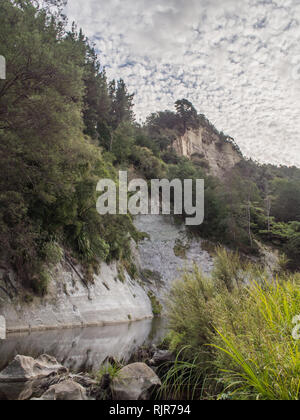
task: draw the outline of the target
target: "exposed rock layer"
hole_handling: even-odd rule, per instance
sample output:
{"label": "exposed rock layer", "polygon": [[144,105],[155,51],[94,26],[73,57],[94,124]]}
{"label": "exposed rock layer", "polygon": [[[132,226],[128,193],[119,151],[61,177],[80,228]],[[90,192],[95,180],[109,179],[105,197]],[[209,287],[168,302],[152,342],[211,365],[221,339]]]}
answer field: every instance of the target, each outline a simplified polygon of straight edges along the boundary
{"label": "exposed rock layer", "polygon": [[100,273],[94,277],[94,284],[86,285],[82,280],[83,276],[79,267],[73,268],[65,262],[56,267],[52,274],[48,295],[43,299],[35,297],[31,303],[24,302],[24,293],[21,297],[22,290],[15,281],[13,273],[0,270],[0,283],[4,284],[0,292],[0,314],[6,318],[8,332],[44,330],[46,329],[106,325],[115,324],[124,322],[140,320],[152,317],[152,307],[146,292],[139,281],[134,280],[125,272],[125,281],[121,282],[118,278],[118,272],[115,263],[109,266],[103,263],[100,268]]}
{"label": "exposed rock layer", "polygon": [[235,149],[234,145],[221,139],[219,136],[207,127],[201,127],[197,130],[188,130],[183,136],[179,136],[174,142],[173,146],[177,154],[190,158],[194,156],[203,160],[203,163],[208,165],[209,172],[213,175],[222,178],[225,172],[231,169],[242,160],[241,154]]}

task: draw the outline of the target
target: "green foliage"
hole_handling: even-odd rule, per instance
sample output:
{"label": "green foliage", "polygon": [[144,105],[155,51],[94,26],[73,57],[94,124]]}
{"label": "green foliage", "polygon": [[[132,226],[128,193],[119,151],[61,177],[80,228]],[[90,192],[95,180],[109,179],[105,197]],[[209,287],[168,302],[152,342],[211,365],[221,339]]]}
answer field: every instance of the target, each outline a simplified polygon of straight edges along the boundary
{"label": "green foliage", "polygon": [[272,207],[272,214],[278,222],[283,222],[296,221],[300,222],[300,182],[295,180],[283,179],[278,178],[273,181],[271,186],[273,193],[274,197]]}
{"label": "green foliage", "polygon": [[184,134],[185,133],[187,129],[192,128],[190,129],[195,129],[199,128],[199,121],[197,112],[192,103],[185,99],[180,100],[176,101],[175,105],[177,116],[180,121],[182,128],[182,134]]}
{"label": "green foliage", "polygon": [[160,316],[162,312],[162,306],[158,299],[154,294],[153,292],[149,291],[148,294],[148,296],[151,302],[153,315],[156,316]]}
{"label": "green foliage", "polygon": [[187,251],[189,247],[181,241],[177,239],[174,248],[174,252],[175,256],[182,258],[185,258],[186,256],[186,251]]}
{"label": "green foliage", "polygon": [[[239,222],[238,214],[236,211],[236,203],[239,203],[239,197],[243,197],[243,190],[247,191],[246,187],[242,187],[242,183],[252,185],[252,191],[255,193],[248,202],[248,209],[250,209],[250,229],[249,228],[249,210],[248,213],[248,239],[250,231],[253,239],[256,237],[267,242],[271,242],[274,246],[278,247],[281,251],[286,253],[290,261],[289,267],[298,269],[299,265],[297,256],[299,252],[298,223],[298,218],[300,182],[300,169],[293,167],[276,167],[272,165],[260,165],[250,160],[242,160],[232,172],[228,181],[231,185],[232,176],[239,180],[240,188],[236,187],[236,183],[230,189],[229,198],[231,195],[231,207],[233,211],[230,224],[233,228],[234,235],[237,236],[242,226]],[[244,197],[244,202],[243,206],[247,209],[247,202]],[[243,224],[245,225],[245,212]]]}
{"label": "green foliage", "polygon": [[124,269],[123,265],[119,264],[117,268],[118,274],[118,279],[121,283],[125,283],[126,279],[124,271]]}
{"label": "green foliage", "polygon": [[278,400],[283,399],[298,400],[300,388],[300,352],[299,343],[292,338],[293,318],[300,313],[300,274],[274,279],[267,278],[263,271],[253,264],[244,264],[237,255],[219,249],[216,261],[216,268],[213,274],[213,280],[205,278],[195,266],[193,273],[185,273],[180,281],[175,284],[171,293],[169,306],[170,322],[170,348],[178,352],[177,361],[164,379],[164,391],[176,397],[187,396],[191,398],[216,398],[219,393],[219,398],[234,399],[269,399]]}
{"label": "green foliage", "polygon": [[40,296],[44,296],[46,295],[48,291],[48,287],[50,280],[50,276],[49,272],[44,269],[45,270],[42,270],[32,278],[31,282],[31,286],[34,292],[35,293]]}
{"label": "green foliage", "polygon": [[170,111],[165,111],[163,112],[154,113],[149,116],[146,121],[146,129],[151,140],[155,148],[157,148],[161,151],[165,151],[169,149],[172,145],[179,133],[179,123],[178,116],[174,112]]}
{"label": "green foliage", "polygon": [[203,390],[202,383],[205,376],[205,368],[201,371],[199,368],[199,363],[197,359],[197,354],[191,361],[181,360],[181,353],[188,349],[188,345],[178,353],[174,363],[172,364],[168,363],[159,368],[161,372],[162,368],[166,372],[162,374],[162,386],[158,394],[158,398],[162,400],[183,400],[188,401],[196,399],[196,397],[202,396]]}
{"label": "green foliage", "polygon": [[245,299],[240,302],[240,313],[239,320],[232,325],[227,316],[220,318],[217,328],[218,335],[215,341],[216,348],[219,352],[216,366],[224,372],[223,379],[227,389],[231,391],[233,397],[252,399],[275,400],[300,400],[300,351],[299,342],[293,339],[291,333],[294,327],[293,322],[294,315],[300,313],[300,287],[299,276],[286,280],[277,280],[273,282],[253,283],[246,292]]}
{"label": "green foliage", "polygon": [[130,156],[132,148],[134,144],[134,134],[132,126],[128,123],[121,123],[118,127],[113,133],[112,144],[111,150],[116,158],[116,163],[126,162]]}
{"label": "green foliage", "polygon": [[165,169],[166,168],[163,162],[153,154],[153,152],[145,147],[134,146],[131,151],[130,160],[134,165],[137,170],[147,179],[151,180],[152,179],[160,179],[164,178],[166,174]]}
{"label": "green foliage", "polygon": [[[178,156],[173,149],[174,141],[188,129],[196,129],[200,126],[207,127],[218,136],[220,149],[229,142],[236,148],[234,140],[219,131],[185,98],[176,102],[174,111],[162,111],[150,115],[142,128],[134,122],[133,98],[122,79],[109,82],[94,49],[82,32],[74,25],[67,31],[66,20],[62,13],[63,1],[46,2],[46,7],[38,7],[30,0],[2,0],[0,6],[0,54],[7,58],[7,79],[0,82],[0,229],[1,253],[17,272],[24,286],[33,287],[34,280],[45,285],[47,281],[38,280],[43,272],[61,259],[59,248],[66,248],[85,266],[90,279],[94,268],[102,260],[109,262],[115,259],[122,261],[134,277],[136,273],[130,259],[130,237],[137,240],[139,236],[129,216],[99,216],[96,210],[96,184],[100,178],[117,179],[116,168],[132,166],[145,179],[205,179],[205,221],[200,227],[190,227],[195,234],[221,242],[248,253],[257,253],[256,239],[268,241],[282,250],[291,261],[289,267],[296,268],[299,264],[300,240],[299,223],[300,169],[257,164],[243,159],[228,175],[224,183],[208,175],[209,166],[202,155],[193,156],[192,161]],[[47,287],[35,287],[43,292]]]}
{"label": "green foliage", "polygon": [[[212,177],[206,175],[203,169],[195,166],[191,161],[186,158],[181,157],[176,164],[172,164],[168,165],[168,177],[170,180],[175,179],[190,179],[194,180],[193,187],[193,193],[194,199],[196,192],[195,187],[196,183],[196,179],[204,179],[205,183],[205,216],[203,225],[189,227],[190,230],[196,234],[211,239],[220,240],[224,243],[226,240],[227,229],[226,222],[227,214],[228,210],[224,201],[224,193],[223,188],[219,182]],[[187,217],[184,213],[182,217]]]}
{"label": "green foliage", "polygon": [[118,377],[119,373],[121,369],[121,367],[117,362],[116,364],[108,363],[109,364],[102,365],[97,375],[97,382],[100,384],[104,375],[109,375],[110,379],[112,380]]}
{"label": "green foliage", "polygon": [[63,255],[63,251],[59,244],[52,241],[50,242],[46,242],[42,251],[43,257],[43,258],[48,265],[55,265],[62,261]]}
{"label": "green foliage", "polygon": [[116,83],[114,79],[109,85],[109,95],[111,99],[112,105],[112,112],[111,114],[112,126],[115,130],[121,123],[128,122],[134,122],[134,116],[132,108],[133,108],[133,97],[135,96],[129,93],[124,80],[121,79]]}
{"label": "green foliage", "polygon": [[129,250],[130,232],[135,233],[131,219],[117,216],[107,221],[107,217],[100,217],[96,210],[96,184],[100,178],[117,178],[111,159],[103,158],[98,144],[109,150],[113,145],[114,159],[126,159],[133,143],[131,126],[126,126],[126,119],[132,118],[130,113],[132,96],[128,95],[124,82],[119,82],[115,92],[109,91],[105,73],[101,68],[94,50],[81,32],[77,32],[74,25],[70,32],[66,32],[65,21],[60,8],[52,10],[35,7],[32,2],[3,0],[0,5],[0,53],[7,58],[7,79],[0,82],[0,155],[1,159],[0,194],[0,238],[2,245],[1,252],[18,273],[24,285],[33,288],[38,294],[45,294],[49,280],[46,268],[58,262],[62,257],[60,247],[68,247],[85,266],[89,273],[99,260],[110,261],[121,256],[124,248]]}

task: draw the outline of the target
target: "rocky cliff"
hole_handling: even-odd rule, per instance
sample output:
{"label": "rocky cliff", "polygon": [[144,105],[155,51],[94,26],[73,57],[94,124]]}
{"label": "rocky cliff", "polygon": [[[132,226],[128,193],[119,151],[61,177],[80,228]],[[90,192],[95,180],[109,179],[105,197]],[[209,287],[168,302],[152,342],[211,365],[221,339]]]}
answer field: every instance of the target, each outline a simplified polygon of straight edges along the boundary
{"label": "rocky cliff", "polygon": [[236,164],[240,162],[243,158],[240,152],[232,139],[224,136],[223,138],[209,127],[205,126],[201,126],[198,130],[187,130],[183,136],[178,136],[173,145],[173,147],[178,154],[193,159],[198,160],[205,166],[206,166],[210,174],[222,178],[225,172],[233,168]]}
{"label": "rocky cliff", "polygon": [[194,263],[198,265],[204,274],[210,274],[213,268],[213,260],[211,256],[204,248],[202,239],[191,236],[187,230],[184,224],[175,223],[171,216],[153,215],[144,215],[136,217],[135,224],[137,229],[147,233],[148,237],[143,241],[139,243],[136,258],[144,282],[152,290],[162,303],[164,303],[170,292],[173,282],[181,276],[184,270],[192,270]]}
{"label": "rocky cliff", "polygon": [[191,269],[195,261],[205,273],[209,273],[213,266],[213,261],[209,254],[203,250],[202,241],[189,236],[184,225],[175,224],[171,217],[156,215],[136,217],[135,224],[137,229],[148,234],[146,239],[133,247],[134,259],[139,271],[139,278],[133,280],[124,269],[121,280],[116,263],[109,265],[102,263],[98,275],[95,275],[93,284],[86,285],[84,281],[80,266],[74,266],[64,259],[53,271],[48,294],[45,298],[33,297],[20,287],[16,280],[12,271],[0,268],[0,316],[5,316],[8,332],[48,330],[46,329],[107,325],[144,319],[153,317],[153,306],[159,302],[163,304],[170,290],[173,281],[180,276],[182,269]]}
{"label": "rocky cliff", "polygon": [[99,275],[95,275],[93,284],[87,285],[83,282],[80,267],[72,267],[64,260],[52,273],[52,278],[50,282],[48,295],[44,298],[26,296],[25,292],[16,282],[12,271],[0,270],[0,314],[5,317],[7,332],[45,330],[45,329],[105,325],[141,320],[152,317],[152,307],[146,291],[140,281],[133,280],[125,271],[123,281],[119,280],[116,264],[108,265],[103,263],[100,268]]}

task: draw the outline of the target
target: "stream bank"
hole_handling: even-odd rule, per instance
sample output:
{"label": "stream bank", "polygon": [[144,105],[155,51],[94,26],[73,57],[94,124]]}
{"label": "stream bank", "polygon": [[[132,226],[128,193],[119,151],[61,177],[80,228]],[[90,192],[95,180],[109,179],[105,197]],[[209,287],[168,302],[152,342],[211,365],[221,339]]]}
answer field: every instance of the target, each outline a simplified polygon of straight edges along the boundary
{"label": "stream bank", "polygon": [[4,369],[13,359],[18,354],[35,358],[43,354],[48,354],[53,357],[65,367],[75,373],[82,372],[97,372],[105,360],[110,357],[123,362],[127,363],[142,346],[147,347],[160,342],[166,334],[166,320],[162,318],[155,318],[142,321],[109,326],[42,331],[29,333],[25,333],[9,334],[4,342],[0,340],[0,371]]}
{"label": "stream bank", "polygon": [[82,266],[73,264],[66,258],[52,270],[48,294],[42,298],[31,295],[21,287],[12,270],[0,267],[0,316],[5,317],[7,333],[63,329],[79,327],[110,325],[153,318],[160,306],[164,307],[165,302],[174,281],[179,276],[184,268],[190,270],[195,262],[205,274],[209,274],[213,267],[213,261],[209,253],[203,249],[202,240],[189,236],[184,224],[177,225],[172,217],[159,215],[149,215],[135,217],[135,226],[140,231],[146,233],[146,238],[138,244],[132,246],[134,261],[137,268],[138,276],[133,279],[124,268],[121,278],[117,263],[108,264],[104,263],[100,264],[99,273],[94,275],[93,282],[87,285],[84,279],[84,272]]}

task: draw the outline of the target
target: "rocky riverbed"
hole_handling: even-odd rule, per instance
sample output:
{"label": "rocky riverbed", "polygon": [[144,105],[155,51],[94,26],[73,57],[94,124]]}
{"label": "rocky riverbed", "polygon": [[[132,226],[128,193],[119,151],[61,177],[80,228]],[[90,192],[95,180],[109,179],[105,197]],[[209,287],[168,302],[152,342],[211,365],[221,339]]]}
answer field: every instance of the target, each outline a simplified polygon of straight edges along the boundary
{"label": "rocky riverbed", "polygon": [[158,350],[155,346],[151,346],[146,351],[145,347],[142,352],[137,353],[137,357],[142,355],[147,359],[143,362],[135,362],[124,366],[110,357],[103,366],[98,375],[83,373],[74,374],[67,368],[58,362],[54,357],[44,354],[35,359],[24,355],[17,355],[0,374],[0,400],[101,400],[105,399],[114,400],[146,400],[156,396],[162,384],[160,379],[156,372],[157,368],[167,362],[173,360],[173,355],[166,351]]}

